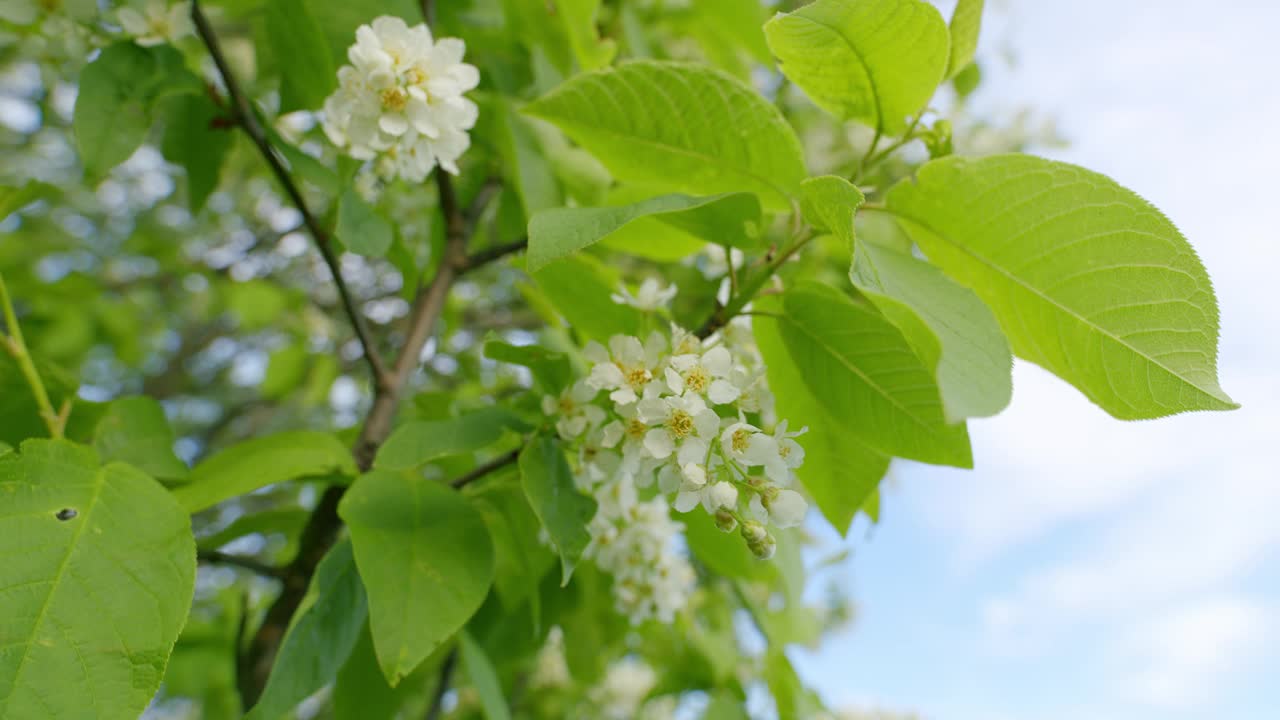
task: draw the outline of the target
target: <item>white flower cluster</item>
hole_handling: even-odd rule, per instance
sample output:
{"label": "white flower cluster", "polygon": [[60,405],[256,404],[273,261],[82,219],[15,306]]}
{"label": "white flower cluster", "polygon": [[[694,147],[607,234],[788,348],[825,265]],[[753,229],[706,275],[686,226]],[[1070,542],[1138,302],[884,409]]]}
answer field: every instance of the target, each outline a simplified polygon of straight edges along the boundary
{"label": "white flower cluster", "polygon": [[153,46],[175,41],[181,38],[194,33],[194,25],[190,17],[191,7],[189,2],[178,2],[171,5],[165,0],[145,0],[124,5],[116,11],[116,18],[124,32],[132,37],[141,46]]}
{"label": "white flower cluster", "polygon": [[670,338],[655,331],[644,341],[632,336],[613,336],[606,347],[592,341],[583,352],[591,366],[589,374],[556,397],[544,397],[542,410],[554,420],[558,434],[577,452],[576,473],[579,486],[596,497],[600,510],[589,526],[593,541],[588,551],[600,567],[615,575],[615,600],[634,623],[653,616],[666,623],[684,606],[694,586],[694,573],[672,543],[681,526],[668,517],[668,504],[683,514],[701,506],[726,533],[738,527],[751,550],[760,558],[771,557],[777,544],[765,524],[786,528],[801,523],[808,508],[804,497],[787,487],[805,452],[795,439],[806,431],[791,432],[784,420],[767,432],[761,428],[772,414],[772,400],[748,322],[743,320],[704,340],[673,325]]}
{"label": "white flower cluster", "polygon": [[422,182],[437,164],[450,173],[458,173],[457,159],[470,147],[468,131],[474,126],[478,113],[476,104],[463,96],[478,85],[479,71],[463,61],[465,42],[455,38],[434,39],[425,23],[410,27],[400,18],[385,15],[357,29],[356,44],[348,49],[349,63],[338,70],[339,88],[323,103],[324,129],[331,141],[355,159],[374,161],[375,170],[385,178],[399,177],[411,182]]}
{"label": "white flower cluster", "polygon": [[599,684],[591,689],[589,696],[592,703],[599,710],[599,717],[609,720],[632,720],[636,718],[643,702],[656,685],[658,678],[656,672],[646,663],[638,658],[626,657],[611,663],[606,669],[605,674]]}

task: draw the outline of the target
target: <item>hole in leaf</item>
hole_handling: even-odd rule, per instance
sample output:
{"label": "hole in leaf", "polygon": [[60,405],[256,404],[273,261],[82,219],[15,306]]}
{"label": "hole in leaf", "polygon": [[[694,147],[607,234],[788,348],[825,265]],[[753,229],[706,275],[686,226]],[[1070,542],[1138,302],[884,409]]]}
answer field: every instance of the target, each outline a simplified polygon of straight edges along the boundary
{"label": "hole in leaf", "polygon": [[69,508],[64,508],[56,513],[55,516],[59,521],[67,521],[77,517],[78,513],[75,509]]}

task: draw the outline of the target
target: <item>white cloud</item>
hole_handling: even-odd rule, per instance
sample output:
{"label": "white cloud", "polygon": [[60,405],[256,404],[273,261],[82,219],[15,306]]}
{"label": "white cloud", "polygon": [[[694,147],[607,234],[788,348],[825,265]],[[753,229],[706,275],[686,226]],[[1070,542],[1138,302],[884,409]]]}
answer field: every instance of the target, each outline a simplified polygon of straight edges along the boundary
{"label": "white cloud", "polygon": [[1122,640],[1121,654],[1132,660],[1136,668],[1132,673],[1119,676],[1118,694],[1129,696],[1141,703],[1169,710],[1184,710],[1196,708],[1212,701],[1215,693],[1243,668],[1256,661],[1267,644],[1273,623],[1267,607],[1252,599],[1223,596],[1180,607],[1141,624]]}

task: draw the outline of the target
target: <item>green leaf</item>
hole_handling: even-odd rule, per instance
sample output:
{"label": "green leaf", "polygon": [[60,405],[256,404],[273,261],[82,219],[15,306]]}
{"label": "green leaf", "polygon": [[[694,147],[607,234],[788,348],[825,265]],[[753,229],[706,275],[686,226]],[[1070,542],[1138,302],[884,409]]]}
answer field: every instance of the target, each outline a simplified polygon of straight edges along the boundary
{"label": "green leaf", "polygon": [[223,450],[195,466],[190,473],[188,483],[173,490],[174,495],[188,512],[194,513],[234,497],[277,483],[308,477],[335,474],[355,475],[357,471],[351,452],[332,434],[310,431],[291,431],[252,439]]}
{"label": "green leaf", "polygon": [[90,180],[100,179],[112,168],[129,157],[142,142],[151,126],[153,108],[158,100],[170,94],[184,92],[203,93],[203,83],[184,66],[182,56],[173,47],[165,45],[143,48],[131,42],[121,42],[105,48],[81,73],[73,118],[73,124],[81,161]]}
{"label": "green leaf", "polygon": [[866,199],[858,188],[843,178],[831,175],[827,175],[805,180],[801,186],[801,209],[806,221],[817,228],[830,232],[848,244],[852,248],[854,237],[854,224],[856,211]]}
{"label": "green leaf", "polygon": [[151,398],[140,396],[120,398],[111,402],[94,431],[94,446],[104,461],[119,460],[133,465],[149,475],[160,480],[184,480],[189,472],[187,466],[174,453],[175,436],[159,403]]}
{"label": "green leaf", "polygon": [[600,39],[596,20],[602,0],[554,0],[557,12],[579,65],[584,70],[596,70],[608,65],[617,53],[616,43],[611,39]]}
{"label": "green leaf", "polygon": [[324,31],[305,0],[273,0],[266,4],[266,32],[272,45],[273,57],[279,67],[280,83],[280,113],[286,113],[298,110],[318,110],[336,86],[336,70]]}
{"label": "green leaf", "polygon": [[[681,521],[685,528],[685,538],[693,555],[718,576],[754,579],[768,579],[774,576],[775,566],[760,560],[750,551],[743,536],[737,531],[726,533],[718,529],[709,515],[701,512],[695,512],[682,517]],[[808,452],[806,443],[806,463],[808,460]]]}
{"label": "green leaf", "polygon": [[905,130],[907,117],[920,112],[942,79],[948,60],[947,26],[934,6],[920,0],[819,0],[793,12],[777,16],[764,26],[768,44],[780,61],[783,74],[807,93],[816,104],[841,119],[858,121],[894,136]]}
{"label": "green leaf", "polygon": [[930,263],[893,249],[869,243],[857,243],[850,275],[853,284],[895,324],[915,349],[918,356],[935,372],[947,419],[954,422],[970,417],[987,417],[997,414],[1008,405],[1012,394],[1012,356],[1006,339],[992,312],[974,292],[955,283]]}
{"label": "green leaf", "polygon": [[488,720],[509,720],[511,716],[503,693],[502,686],[491,662],[484,649],[464,630],[459,635],[459,645],[462,662],[479,697],[484,716]]}
{"label": "green leaf", "polygon": [[356,567],[350,541],[344,538],[334,545],[320,562],[303,599],[295,613],[281,642],[265,688],[258,702],[246,716],[246,720],[273,720],[283,717],[296,705],[333,680],[351,653],[364,629],[368,611],[365,591]]}
{"label": "green leaf", "polygon": [[570,325],[590,339],[605,341],[614,334],[638,334],[644,318],[636,308],[612,302],[611,296],[617,289],[616,274],[594,258],[579,254],[551,263],[533,275],[540,289],[555,308]]}
{"label": "green leaf", "polygon": [[270,356],[260,391],[264,398],[279,400],[291,395],[303,380],[306,374],[309,357],[306,347],[301,341],[282,347],[274,351]]}
{"label": "green leaf", "polygon": [[29,181],[18,187],[0,185],[0,221],[5,220],[9,216],[36,201],[58,194],[58,189],[54,186],[38,181]]}
{"label": "green leaf", "polygon": [[[15,446],[27,438],[48,436],[48,431],[40,415],[40,411],[31,389],[16,361],[10,353],[0,349],[0,440]],[[54,408],[59,408],[66,399],[75,400],[77,387],[74,378],[57,366],[44,362],[37,357],[33,360]],[[80,403],[74,403],[73,408],[73,418]]]}
{"label": "green leaf", "polygon": [[[795,473],[822,513],[839,533],[847,534],[859,509],[875,492],[889,465],[890,457],[870,447],[849,431],[848,424],[833,416],[805,383],[800,370],[789,354],[776,323],[761,320],[753,325],[756,342],[764,359],[770,388],[774,395],[778,417],[787,420],[792,431],[807,427],[809,431],[798,439],[805,451],[805,462]],[[781,303],[765,297],[756,305],[762,311],[775,312]]]}
{"label": "green leaf", "polygon": [[495,551],[495,588],[505,609],[512,612],[528,599],[535,627],[540,623],[540,597],[537,591],[539,583],[556,559],[552,551],[538,540],[540,523],[530,507],[523,490],[518,484],[498,480],[490,483],[475,483],[466,487],[465,494],[485,519]]}
{"label": "green leaf", "polygon": [[806,173],[799,141],[776,107],[730,75],[703,66],[659,61],[634,61],[609,70],[580,74],[526,107],[526,112],[550,121],[602,161],[617,179],[693,194],[745,191],[757,193],[769,210],[789,210],[790,199]]}
{"label": "green leaf", "polygon": [[992,309],[1008,336],[1015,353],[1061,376],[1109,413],[1121,419],[1153,418],[1190,410],[1224,410],[1238,407],[1217,384],[1218,309],[1209,279],[1193,249],[1168,219],[1144,200],[1108,178],[1076,166],[1023,155],[1004,155],[978,159],[950,157],[925,164],[918,172],[917,181],[898,184],[888,195],[889,207],[931,260],[958,282],[973,289]]}
{"label": "green leaf", "polygon": [[387,470],[404,470],[417,468],[441,457],[478,451],[496,443],[509,430],[528,429],[515,415],[502,408],[489,407],[459,417],[436,421],[413,421],[405,423],[395,429],[379,451],[374,464],[377,468]]}
{"label": "green leaf", "polygon": [[348,188],[343,194],[339,203],[335,235],[351,252],[368,257],[384,257],[393,242],[393,231],[390,223],[371,206],[352,188]]}
{"label": "green leaf", "polygon": [[421,478],[407,478],[400,474],[376,470],[358,478],[343,498],[338,512],[350,529],[356,560],[368,594],[371,628],[377,657],[385,677],[393,687],[466,623],[481,605],[494,578],[494,552],[482,518],[461,495],[446,486]]}
{"label": "green leaf", "polygon": [[338,674],[332,689],[332,710],[334,720],[366,720],[388,718],[395,718],[400,707],[411,694],[419,690],[412,682],[400,684],[397,688],[390,687],[379,668],[367,622],[357,643]]}
{"label": "green leaf", "polygon": [[219,124],[219,120],[225,120],[226,112],[219,108],[207,94],[174,97],[167,105],[167,118],[162,150],[167,159],[183,167],[187,177],[188,206],[194,215],[204,207],[209,195],[217,189],[223,164],[232,146],[234,127],[227,123]]}
{"label": "green leaf", "polygon": [[529,244],[527,260],[529,271],[536,271],[556,260],[567,257],[608,237],[631,222],[642,218],[653,217],[711,242],[739,247],[755,247],[761,206],[755,196],[749,193],[727,193],[708,197],[694,197],[677,194],[664,195],[629,205],[614,207],[582,208],[554,208],[541,211],[532,217],[529,224]]}
{"label": "green leaf", "polygon": [[959,0],[953,12],[949,27],[950,39],[950,54],[948,68],[945,77],[949,79],[956,76],[972,63],[978,43],[985,0]]}
{"label": "green leaf", "polygon": [[133,467],[118,462],[101,467],[93,450],[66,441],[28,440],[18,452],[0,456],[0,558],[0,649],[0,718],[138,717],[148,706],[161,683],[170,653],[185,621],[193,595],[196,561],[189,519],[160,485]]}
{"label": "green leaf", "polygon": [[572,380],[572,371],[568,358],[564,353],[554,352],[535,345],[516,346],[498,340],[488,340],[483,347],[484,357],[498,361],[527,367],[545,391],[557,392],[570,384]]}
{"label": "green leaf", "polygon": [[597,504],[594,499],[579,492],[559,441],[551,436],[540,435],[529,442],[520,454],[518,462],[524,490],[530,505],[546,530],[562,561],[562,586],[567,585],[575,567],[590,541],[586,526],[596,512]]}
{"label": "green leaf", "polygon": [[849,432],[879,452],[935,464],[972,467],[972,457],[965,425],[951,425],[946,422],[938,389],[931,372],[916,355],[899,330],[880,314],[825,285],[803,284],[784,294],[784,314],[778,320],[781,337],[807,388]]}

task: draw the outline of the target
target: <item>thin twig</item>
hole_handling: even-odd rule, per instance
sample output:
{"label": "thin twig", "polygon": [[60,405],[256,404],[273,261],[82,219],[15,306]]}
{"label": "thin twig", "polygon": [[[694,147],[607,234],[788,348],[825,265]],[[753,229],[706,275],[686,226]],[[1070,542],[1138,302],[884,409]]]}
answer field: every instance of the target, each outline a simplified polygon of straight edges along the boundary
{"label": "thin twig", "polygon": [[309,206],[280,156],[272,146],[263,127],[228,64],[215,34],[200,6],[199,0],[192,0],[191,17],[199,36],[206,46],[216,66],[232,102],[233,119],[248,135],[299,212],[332,276],[346,314],[349,318],[376,383],[381,384],[384,380],[386,372],[381,356],[377,352],[363,315],[359,311],[341,272],[339,260],[331,239]]}
{"label": "thin twig", "polygon": [[452,487],[458,489],[495,471],[517,462],[522,446],[491,460],[448,482]]}
{"label": "thin twig", "polygon": [[458,653],[456,645],[445,658],[440,668],[436,687],[433,693],[432,701],[425,716],[425,720],[437,720],[440,716],[443,709],[443,703],[444,697],[447,693],[457,661]]}
{"label": "thin twig", "polygon": [[39,415],[46,425],[51,437],[58,439],[63,437],[67,418],[70,411],[70,398],[66,398],[60,411],[55,411],[49,396],[28,349],[10,296],[2,276],[0,276],[0,301],[7,334],[0,332],[0,344],[13,357],[25,379],[34,397]]}
{"label": "thin twig", "polygon": [[197,557],[200,562],[208,564],[233,566],[248,570],[265,577],[281,579],[283,574],[283,569],[272,566],[247,557],[229,554],[214,550],[198,550]]}
{"label": "thin twig", "polygon": [[528,241],[526,237],[518,240],[478,251],[468,256],[463,266],[460,270],[460,274],[465,274],[498,259],[514,253],[521,252],[527,249]]}

